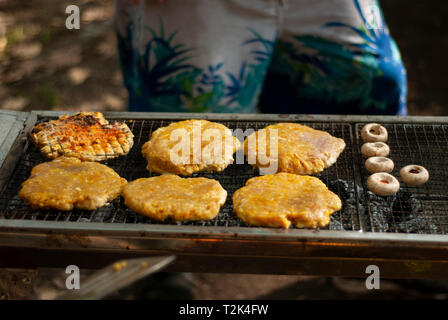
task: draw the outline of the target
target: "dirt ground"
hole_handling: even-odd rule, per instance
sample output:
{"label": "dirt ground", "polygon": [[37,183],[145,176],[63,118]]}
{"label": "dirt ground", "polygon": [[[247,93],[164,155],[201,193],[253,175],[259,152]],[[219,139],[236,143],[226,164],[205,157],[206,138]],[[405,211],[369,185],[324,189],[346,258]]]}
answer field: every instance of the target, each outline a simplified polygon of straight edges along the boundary
{"label": "dirt ground", "polygon": [[[298,300],[359,299],[380,300],[393,299],[448,300],[448,281],[443,282],[431,280],[392,280],[380,279],[380,290],[366,290],[365,279],[352,279],[317,277],[274,275],[196,273],[192,274],[174,274],[158,273],[155,279],[151,276],[110,295],[105,299],[170,299],[227,300]],[[26,270],[18,269],[0,269],[0,300],[9,299],[53,299],[57,293],[65,291],[65,280],[67,276],[62,269],[51,269]],[[81,285],[96,270],[81,270]]]}
{"label": "dirt ground", "polygon": [[[50,109],[55,110],[67,109],[120,111],[126,109],[126,91],[123,86],[115,47],[116,43],[113,27],[113,2],[101,0],[91,1],[55,1],[47,0],[25,1],[8,1],[0,0],[0,7],[0,40],[0,99],[2,108],[16,110]],[[65,28],[65,8],[74,2],[80,6],[82,22],[80,30],[69,30]]]}
{"label": "dirt ground", "polygon": [[[112,0],[32,0],[0,0],[0,108],[14,110],[79,110],[118,111],[126,109],[127,93],[123,86],[116,51],[112,20],[114,12]],[[448,60],[445,56],[448,48],[448,33],[443,32],[448,16],[448,1],[417,1],[395,0],[381,2],[392,33],[400,47],[407,70],[409,91],[408,100],[409,113],[413,115],[448,115],[448,80]],[[390,289],[377,293],[367,292],[360,281],[292,276],[194,274],[193,280],[196,299],[239,299],[268,298],[291,299],[358,297],[365,298],[427,298],[428,296],[405,285],[392,282],[384,284]],[[0,270],[0,290],[9,290],[9,295],[0,292],[0,298],[25,298],[30,291],[30,282],[21,280],[23,275],[19,270],[19,276]],[[78,4],[81,9],[82,24],[80,30],[70,31],[65,28],[65,7],[70,4]],[[15,282],[14,289],[4,287]],[[17,288],[25,284],[25,288]]]}

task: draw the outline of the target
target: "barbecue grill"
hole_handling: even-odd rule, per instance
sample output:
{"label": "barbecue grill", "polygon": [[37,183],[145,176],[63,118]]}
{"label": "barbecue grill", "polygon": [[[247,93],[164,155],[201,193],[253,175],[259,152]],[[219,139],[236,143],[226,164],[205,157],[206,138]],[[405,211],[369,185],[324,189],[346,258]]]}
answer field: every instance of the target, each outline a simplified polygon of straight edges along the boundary
{"label": "barbecue grill", "polygon": [[[103,162],[129,181],[150,176],[146,169],[146,161],[141,154],[141,146],[147,141],[154,130],[169,123],[194,118],[219,122],[233,129],[259,129],[276,122],[296,122],[327,132],[346,141],[346,148],[334,165],[318,175],[343,201],[343,209],[332,215],[329,226],[319,230],[262,228],[249,226],[240,221],[233,212],[232,199],[233,192],[244,185],[248,179],[258,175],[258,171],[247,164],[232,164],[222,173],[201,173],[192,175],[217,179],[228,192],[228,197],[217,218],[207,221],[178,223],[153,221],[130,210],[118,199],[98,210],[91,212],[76,210],[65,212],[54,210],[32,210],[17,197],[20,185],[29,175],[32,167],[46,160],[30,142],[29,134],[36,123],[56,118],[64,113],[36,111],[18,117],[22,130],[12,131],[8,137],[12,144],[0,170],[0,267],[64,267],[70,264],[88,268],[99,268],[120,259],[151,255],[174,254],[178,257],[168,271],[287,274],[364,277],[367,265],[378,265],[384,278],[448,278],[448,118],[436,117],[272,115],[141,113],[104,113],[107,119],[125,121],[135,135],[134,146],[128,155]],[[364,160],[360,152],[362,141],[359,134],[363,125],[372,122],[382,123],[389,132],[390,157],[395,163],[394,176],[399,177],[400,168],[409,164],[421,164],[431,173],[429,183],[419,187],[408,187],[402,183],[400,193],[391,197],[378,197],[367,190],[366,183],[368,172],[363,168]]]}

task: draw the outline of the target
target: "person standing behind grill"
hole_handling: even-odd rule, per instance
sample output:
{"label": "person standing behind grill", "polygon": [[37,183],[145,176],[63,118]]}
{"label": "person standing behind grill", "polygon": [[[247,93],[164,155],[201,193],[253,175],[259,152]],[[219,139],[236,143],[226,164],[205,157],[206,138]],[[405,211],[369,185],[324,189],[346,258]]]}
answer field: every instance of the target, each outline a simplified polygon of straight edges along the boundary
{"label": "person standing behind grill", "polygon": [[[124,83],[129,93],[129,111],[177,112],[250,113],[260,111],[265,113],[388,114],[407,115],[406,98],[407,90],[406,73],[397,46],[391,37],[377,1],[372,0],[122,0],[117,0],[115,22],[119,54]],[[188,275],[159,273],[129,289],[136,297],[159,299],[179,298],[190,299],[194,296],[191,290],[192,282]]]}
{"label": "person standing behind grill", "polygon": [[390,35],[377,0],[130,0],[118,0],[116,4],[116,27],[120,60],[125,84],[129,92],[129,110],[134,111],[210,112],[252,113],[257,110],[267,113],[387,114],[406,115],[406,98],[407,90],[406,73],[397,47]]}

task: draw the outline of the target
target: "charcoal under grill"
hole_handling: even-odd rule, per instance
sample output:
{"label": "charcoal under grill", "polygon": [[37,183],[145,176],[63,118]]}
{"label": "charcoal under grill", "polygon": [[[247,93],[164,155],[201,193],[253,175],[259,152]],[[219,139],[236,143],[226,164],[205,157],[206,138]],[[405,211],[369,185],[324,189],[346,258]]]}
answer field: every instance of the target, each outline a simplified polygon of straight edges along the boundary
{"label": "charcoal under grill", "polygon": [[[415,264],[433,262],[420,273],[426,277],[444,277],[448,259],[448,173],[448,120],[441,118],[423,119],[391,117],[303,116],[243,115],[202,115],[131,113],[106,113],[108,119],[125,120],[135,136],[133,147],[128,155],[103,162],[129,181],[152,175],[146,169],[146,161],[141,154],[141,147],[157,128],[188,118],[206,118],[223,124],[232,129],[257,130],[281,121],[294,121],[329,133],[344,140],[347,146],[335,164],[317,176],[344,202],[342,210],[332,215],[329,226],[319,230],[257,228],[249,226],[239,220],[233,212],[232,199],[233,192],[244,185],[248,179],[260,174],[248,164],[232,164],[222,173],[198,173],[194,175],[218,180],[228,193],[228,197],[217,218],[209,221],[175,223],[170,221],[158,222],[139,215],[126,207],[120,198],[94,212],[78,210],[66,212],[51,210],[32,210],[17,197],[22,181],[28,178],[32,167],[46,160],[27,138],[35,123],[56,118],[60,113],[48,112],[34,112],[29,115],[26,125],[13,146],[0,172],[0,246],[4,246],[6,251],[20,248],[67,252],[83,254],[87,251],[97,253],[95,261],[100,261],[100,253],[114,251],[114,256],[118,255],[175,253],[182,257],[175,270],[201,271],[194,265],[202,258],[215,257],[205,265],[213,265],[207,271],[231,272],[333,274],[357,275],[364,270],[353,271],[356,265],[379,260],[389,268],[391,276],[410,277],[416,274]],[[421,164],[430,172],[430,182],[420,187],[410,187],[403,184],[397,196],[381,197],[373,194],[365,187],[368,174],[363,166],[364,159],[359,151],[363,142],[358,134],[363,125],[369,122],[381,122],[389,132],[390,157],[395,163],[394,176],[399,177],[399,169],[408,164]],[[395,270],[397,262],[403,264],[407,272]],[[272,259],[280,263],[278,267],[272,266]],[[271,266],[260,266],[261,262]],[[294,265],[301,260],[301,266]],[[251,264],[255,268],[247,270]]]}

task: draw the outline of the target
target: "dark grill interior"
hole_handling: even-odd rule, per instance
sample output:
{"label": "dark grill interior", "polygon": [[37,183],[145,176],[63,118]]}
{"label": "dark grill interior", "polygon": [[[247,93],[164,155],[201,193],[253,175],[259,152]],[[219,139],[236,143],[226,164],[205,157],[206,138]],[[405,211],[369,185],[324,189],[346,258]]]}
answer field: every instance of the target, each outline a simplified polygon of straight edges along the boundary
{"label": "dark grill interior", "polygon": [[[368,230],[380,232],[384,231],[406,233],[426,233],[430,234],[437,233],[446,234],[448,230],[448,125],[435,125],[427,124],[423,125],[405,124],[384,124],[389,134],[389,144],[391,151],[389,157],[394,161],[395,167],[392,173],[395,177],[400,178],[400,169],[407,165],[416,164],[421,165],[429,171],[430,179],[427,183],[419,187],[411,187],[401,182],[401,188],[396,197],[378,197],[366,191],[363,192],[360,200],[366,204],[363,214],[367,216],[366,225]],[[361,165],[361,173],[363,190],[367,190],[365,186],[368,174],[363,165],[363,159],[358,151],[358,161]],[[363,142],[357,133],[356,149],[359,150]],[[357,124],[355,127],[358,134],[364,124]]]}
{"label": "dark grill interior", "polygon": [[[343,203],[343,210],[332,215],[331,224],[325,229],[336,230],[411,233],[446,234],[448,227],[448,173],[444,170],[448,163],[448,125],[420,125],[398,124],[386,125],[390,135],[391,158],[395,163],[394,176],[399,177],[400,168],[408,164],[420,164],[426,167],[430,173],[430,181],[422,187],[409,187],[402,185],[401,191],[394,197],[379,197],[372,194],[364,186],[368,175],[363,166],[363,159],[359,151],[362,144],[358,133],[363,124],[309,122],[304,124],[320,130],[324,130],[345,140],[347,146],[335,165],[318,175],[332,191],[338,194]],[[53,221],[124,223],[130,224],[141,223],[161,224],[139,215],[124,206],[120,200],[115,200],[111,204],[93,212],[75,210],[68,212],[49,210],[33,211],[18,198],[17,194],[23,181],[28,178],[32,167],[47,160],[28,142],[9,181],[4,187],[0,196],[0,219],[20,219]],[[135,135],[134,146],[128,155],[104,162],[128,181],[150,176],[146,169],[146,161],[141,154],[141,146],[149,139],[151,132],[160,127],[168,125],[174,120],[131,120],[126,122]],[[232,164],[223,173],[202,173],[193,175],[217,179],[228,192],[228,197],[217,218],[209,221],[189,222],[181,223],[184,225],[250,227],[243,223],[234,215],[232,207],[232,196],[234,191],[243,186],[248,179],[258,175],[258,171],[246,164]],[[232,129],[260,129],[275,122],[237,120],[239,121],[218,121]],[[174,224],[167,221],[162,224]]]}

